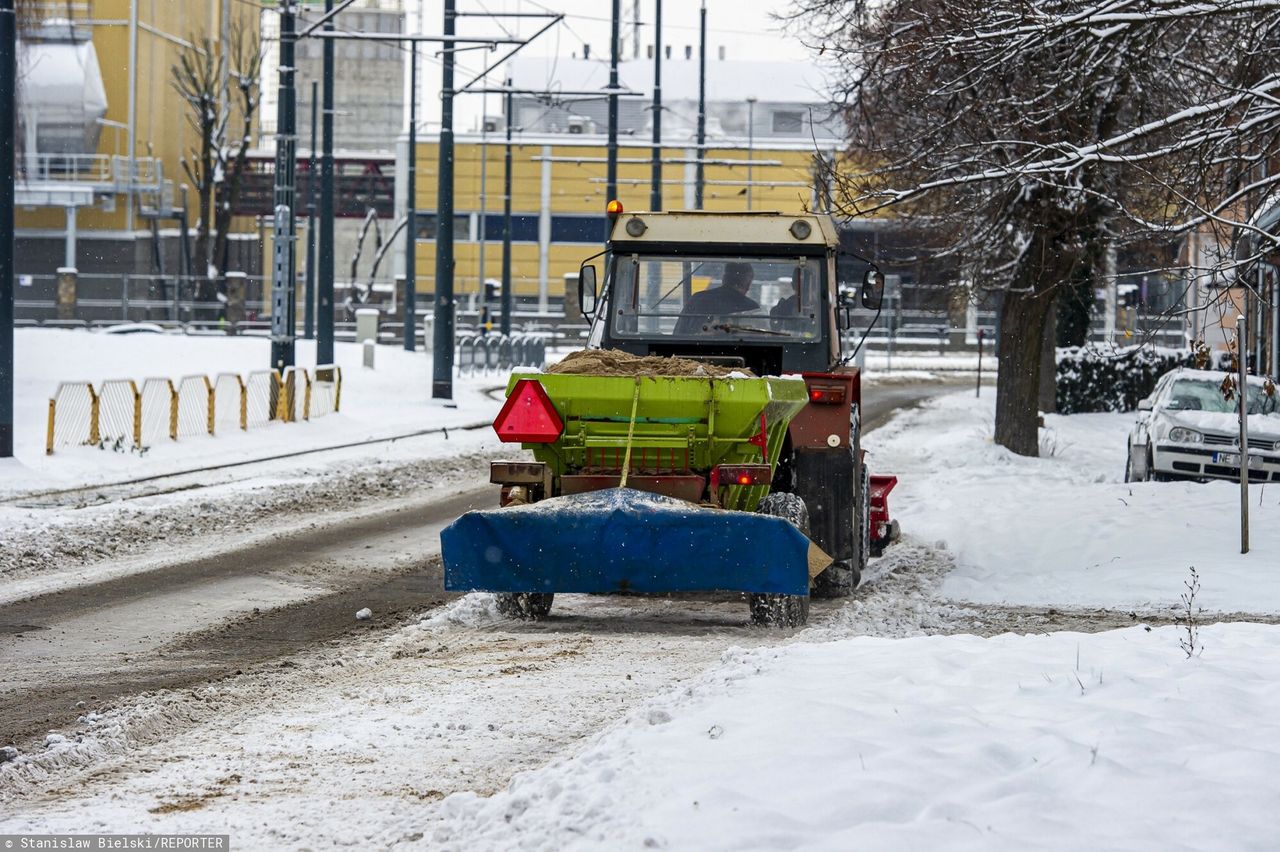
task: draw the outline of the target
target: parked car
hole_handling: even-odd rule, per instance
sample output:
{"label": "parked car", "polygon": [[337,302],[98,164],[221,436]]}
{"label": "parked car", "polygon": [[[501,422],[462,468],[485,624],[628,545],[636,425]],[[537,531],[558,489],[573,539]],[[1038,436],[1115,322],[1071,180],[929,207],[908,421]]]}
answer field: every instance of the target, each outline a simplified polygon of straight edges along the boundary
{"label": "parked car", "polygon": [[[1222,386],[1230,373],[1177,368],[1161,377],[1150,396],[1139,402],[1137,419],[1129,438],[1125,481],[1221,478],[1239,480],[1239,394],[1226,399]],[[1277,394],[1268,392],[1264,378],[1249,376],[1247,398],[1249,461],[1250,481],[1280,481],[1280,415]]]}

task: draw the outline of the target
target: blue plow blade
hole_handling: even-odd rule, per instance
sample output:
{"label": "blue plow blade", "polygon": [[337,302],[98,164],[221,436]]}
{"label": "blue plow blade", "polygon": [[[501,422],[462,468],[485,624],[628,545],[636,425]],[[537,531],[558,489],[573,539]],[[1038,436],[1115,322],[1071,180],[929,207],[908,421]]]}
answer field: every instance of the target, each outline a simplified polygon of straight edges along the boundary
{"label": "blue plow blade", "polygon": [[457,591],[605,593],[616,592],[652,593],[720,590],[797,595],[809,594],[808,539],[784,518],[700,507],[676,498],[623,488],[614,488],[548,499],[535,504],[468,512],[447,527],[441,535],[446,590]]}

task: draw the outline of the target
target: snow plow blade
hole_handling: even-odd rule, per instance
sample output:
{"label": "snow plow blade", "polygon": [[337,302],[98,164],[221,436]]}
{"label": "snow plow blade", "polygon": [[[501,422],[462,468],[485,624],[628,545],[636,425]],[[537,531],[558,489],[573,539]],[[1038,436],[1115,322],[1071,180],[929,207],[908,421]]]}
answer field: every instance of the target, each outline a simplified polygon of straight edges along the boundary
{"label": "snow plow blade", "polygon": [[445,588],[451,591],[612,593],[623,592],[652,593],[698,591],[740,591],[752,593],[807,595],[809,590],[809,540],[789,522],[780,518],[745,512],[700,507],[680,499],[624,488],[614,488],[542,500],[534,504],[467,512],[441,533]]}

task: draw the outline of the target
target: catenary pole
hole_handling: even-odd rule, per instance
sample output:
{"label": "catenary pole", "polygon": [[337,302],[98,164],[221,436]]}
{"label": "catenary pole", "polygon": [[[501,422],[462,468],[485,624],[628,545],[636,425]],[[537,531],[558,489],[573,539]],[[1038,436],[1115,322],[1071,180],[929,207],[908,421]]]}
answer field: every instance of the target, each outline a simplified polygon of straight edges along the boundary
{"label": "catenary pole", "polygon": [[703,0],[700,11],[699,74],[699,93],[697,123],[697,158],[695,178],[695,209],[703,210],[704,202],[706,119],[706,6]]}
{"label": "catenary pole", "polygon": [[[453,396],[454,328],[453,277],[454,270],[453,233],[454,151],[453,128],[454,71],[455,49],[453,43],[445,43],[442,47],[442,105],[438,160],[437,233],[434,311],[433,374],[432,398],[450,400]],[[455,34],[455,0],[444,0],[443,31],[447,39]]]}
{"label": "catenary pole", "polygon": [[294,365],[295,330],[294,325],[294,232],[296,146],[295,75],[296,0],[282,0],[280,7],[280,53],[276,143],[275,181],[273,211],[272,311],[271,364],[274,369],[281,370]]}
{"label": "catenary pole", "polygon": [[662,210],[662,164],[661,160],[662,148],[661,126],[662,110],[661,79],[662,45],[661,27],[662,23],[662,0],[655,0],[654,47],[654,87],[652,109],[652,155],[650,209],[655,212]]}
{"label": "catenary pole", "polygon": [[14,239],[16,92],[16,23],[15,0],[0,0],[0,458],[12,457],[14,453]]}
{"label": "catenary pole", "polygon": [[618,82],[620,6],[620,0],[612,0],[608,110],[607,171],[606,192],[606,203],[617,198],[618,118]]}
{"label": "catenary pole", "polygon": [[315,309],[315,287],[316,207],[318,183],[317,166],[318,162],[316,154],[319,104],[318,81],[313,81],[311,87],[311,107],[310,154],[308,172],[308,213],[306,259],[304,287],[304,319],[303,330],[304,338],[308,340],[314,339]]}
{"label": "catenary pole", "polygon": [[[512,187],[513,183],[512,164],[512,142],[513,96],[512,91],[506,91],[505,96],[505,133],[506,139],[504,159],[504,197],[502,263],[501,322],[500,330],[503,336],[509,336],[511,332],[511,315],[513,299],[511,273],[512,233]],[[507,79],[508,90],[512,84],[512,79]]]}
{"label": "catenary pole", "polygon": [[[334,79],[334,42],[327,39],[322,43],[321,187],[318,258],[317,329],[318,333],[316,365],[334,364],[334,289],[335,267],[334,238],[334,172],[333,149]],[[332,15],[333,0],[325,0],[325,14]],[[324,31],[333,31],[332,17],[324,23]]]}
{"label": "catenary pole", "polygon": [[417,144],[416,130],[417,60],[417,42],[411,42],[410,50],[409,127],[407,161],[407,191],[405,263],[404,326],[404,349],[411,352],[415,350],[416,332],[416,244],[417,240],[416,217],[416,166]]}

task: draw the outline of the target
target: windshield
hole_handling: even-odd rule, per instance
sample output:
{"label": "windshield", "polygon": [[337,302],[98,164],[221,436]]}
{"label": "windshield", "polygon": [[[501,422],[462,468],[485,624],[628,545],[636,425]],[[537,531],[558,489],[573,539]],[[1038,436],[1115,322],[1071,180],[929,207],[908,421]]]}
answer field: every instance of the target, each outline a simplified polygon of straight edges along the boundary
{"label": "windshield", "polygon": [[614,260],[611,320],[614,334],[621,337],[709,337],[768,340],[813,340],[819,337],[819,311],[823,264],[821,258],[713,257],[618,255]]}
{"label": "windshield", "polygon": [[[1238,409],[1235,398],[1229,401],[1225,399],[1220,385],[1209,380],[1180,379],[1175,381],[1171,387],[1166,408],[1172,411],[1203,411],[1217,413],[1236,413]],[[1277,402],[1275,397],[1267,395],[1262,386],[1250,383],[1248,387],[1248,414],[1270,414],[1276,412]]]}

